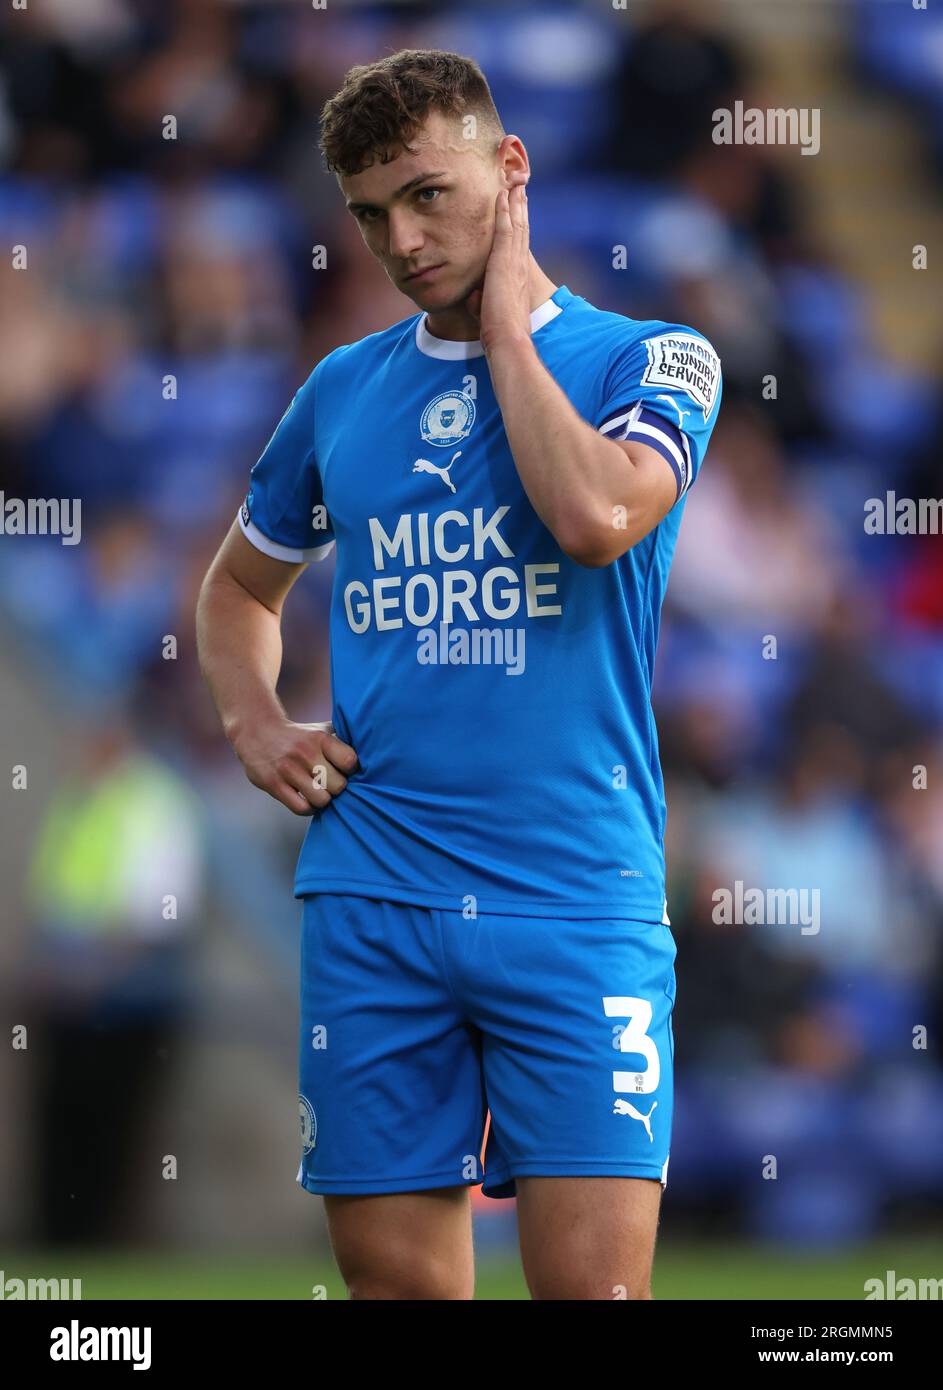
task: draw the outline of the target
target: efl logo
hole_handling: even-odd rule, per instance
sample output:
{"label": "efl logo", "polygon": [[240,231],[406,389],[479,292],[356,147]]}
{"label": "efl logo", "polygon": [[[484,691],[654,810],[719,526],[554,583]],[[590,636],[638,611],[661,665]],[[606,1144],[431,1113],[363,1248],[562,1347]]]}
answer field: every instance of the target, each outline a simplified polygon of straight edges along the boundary
{"label": "efl logo", "polygon": [[801,155],[816,155],[820,149],[820,110],[816,108],[771,108],[764,111],[758,108],[744,108],[743,101],[736,101],[732,112],[724,108],[715,109],[712,115],[714,123],[712,137],[714,144],[781,145],[799,145]]}

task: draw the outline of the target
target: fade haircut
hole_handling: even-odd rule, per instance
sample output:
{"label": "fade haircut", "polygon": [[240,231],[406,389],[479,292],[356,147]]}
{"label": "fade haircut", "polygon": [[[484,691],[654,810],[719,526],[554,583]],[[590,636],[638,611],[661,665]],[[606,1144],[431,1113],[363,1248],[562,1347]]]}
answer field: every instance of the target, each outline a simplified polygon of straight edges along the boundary
{"label": "fade haircut", "polygon": [[404,150],[411,152],[409,144],[433,111],[460,118],[470,115],[476,116],[480,135],[496,149],[505,133],[484,74],[475,61],[459,54],[437,50],[404,49],[371,64],[352,66],[338,92],[325,103],[321,117],[320,147],[329,171],[344,176],[355,175],[376,162],[388,163]]}

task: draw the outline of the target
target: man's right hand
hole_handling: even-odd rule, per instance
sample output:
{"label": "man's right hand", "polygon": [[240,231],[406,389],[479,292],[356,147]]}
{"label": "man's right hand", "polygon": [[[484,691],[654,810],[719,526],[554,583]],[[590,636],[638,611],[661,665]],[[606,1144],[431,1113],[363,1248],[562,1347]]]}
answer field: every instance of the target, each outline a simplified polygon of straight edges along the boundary
{"label": "man's right hand", "polygon": [[327,806],[347,785],[347,776],[358,767],[355,749],[335,736],[331,722],[307,725],[294,723],[286,719],[275,724],[253,729],[233,739],[233,746],[250,782],[266,792],[297,815],[306,816]]}

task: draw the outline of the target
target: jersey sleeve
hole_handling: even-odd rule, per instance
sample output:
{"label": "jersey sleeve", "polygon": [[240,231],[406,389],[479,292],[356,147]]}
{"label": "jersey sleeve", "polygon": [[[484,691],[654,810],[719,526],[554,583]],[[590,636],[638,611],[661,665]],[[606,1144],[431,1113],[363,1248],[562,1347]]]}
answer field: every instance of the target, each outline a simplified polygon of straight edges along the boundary
{"label": "jersey sleeve", "polygon": [[296,563],[324,559],[334,545],[334,537],[324,504],[320,477],[315,456],[315,400],[317,368],[297,391],[258,460],[251,470],[248,493],[238,515],[239,524],[246,537],[256,548],[275,559]]}
{"label": "jersey sleeve", "polygon": [[674,472],[678,499],[684,495],[697,477],[717,415],[722,389],[722,376],[719,358],[709,341],[689,328],[667,328],[632,342],[612,357],[604,386],[604,401],[595,423],[598,431],[615,440],[639,440],[659,452]]}

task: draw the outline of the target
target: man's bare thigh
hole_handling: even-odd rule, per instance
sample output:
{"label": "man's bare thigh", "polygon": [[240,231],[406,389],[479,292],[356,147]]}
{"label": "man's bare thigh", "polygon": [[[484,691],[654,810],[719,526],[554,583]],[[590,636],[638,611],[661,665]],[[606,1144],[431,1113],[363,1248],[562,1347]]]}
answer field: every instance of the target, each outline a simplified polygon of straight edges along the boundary
{"label": "man's bare thigh", "polygon": [[528,1177],[516,1179],[521,1252],[525,1276],[534,1298],[604,1299],[642,1299],[651,1297],[651,1275],[662,1190],[658,1180],[623,1177]]}

